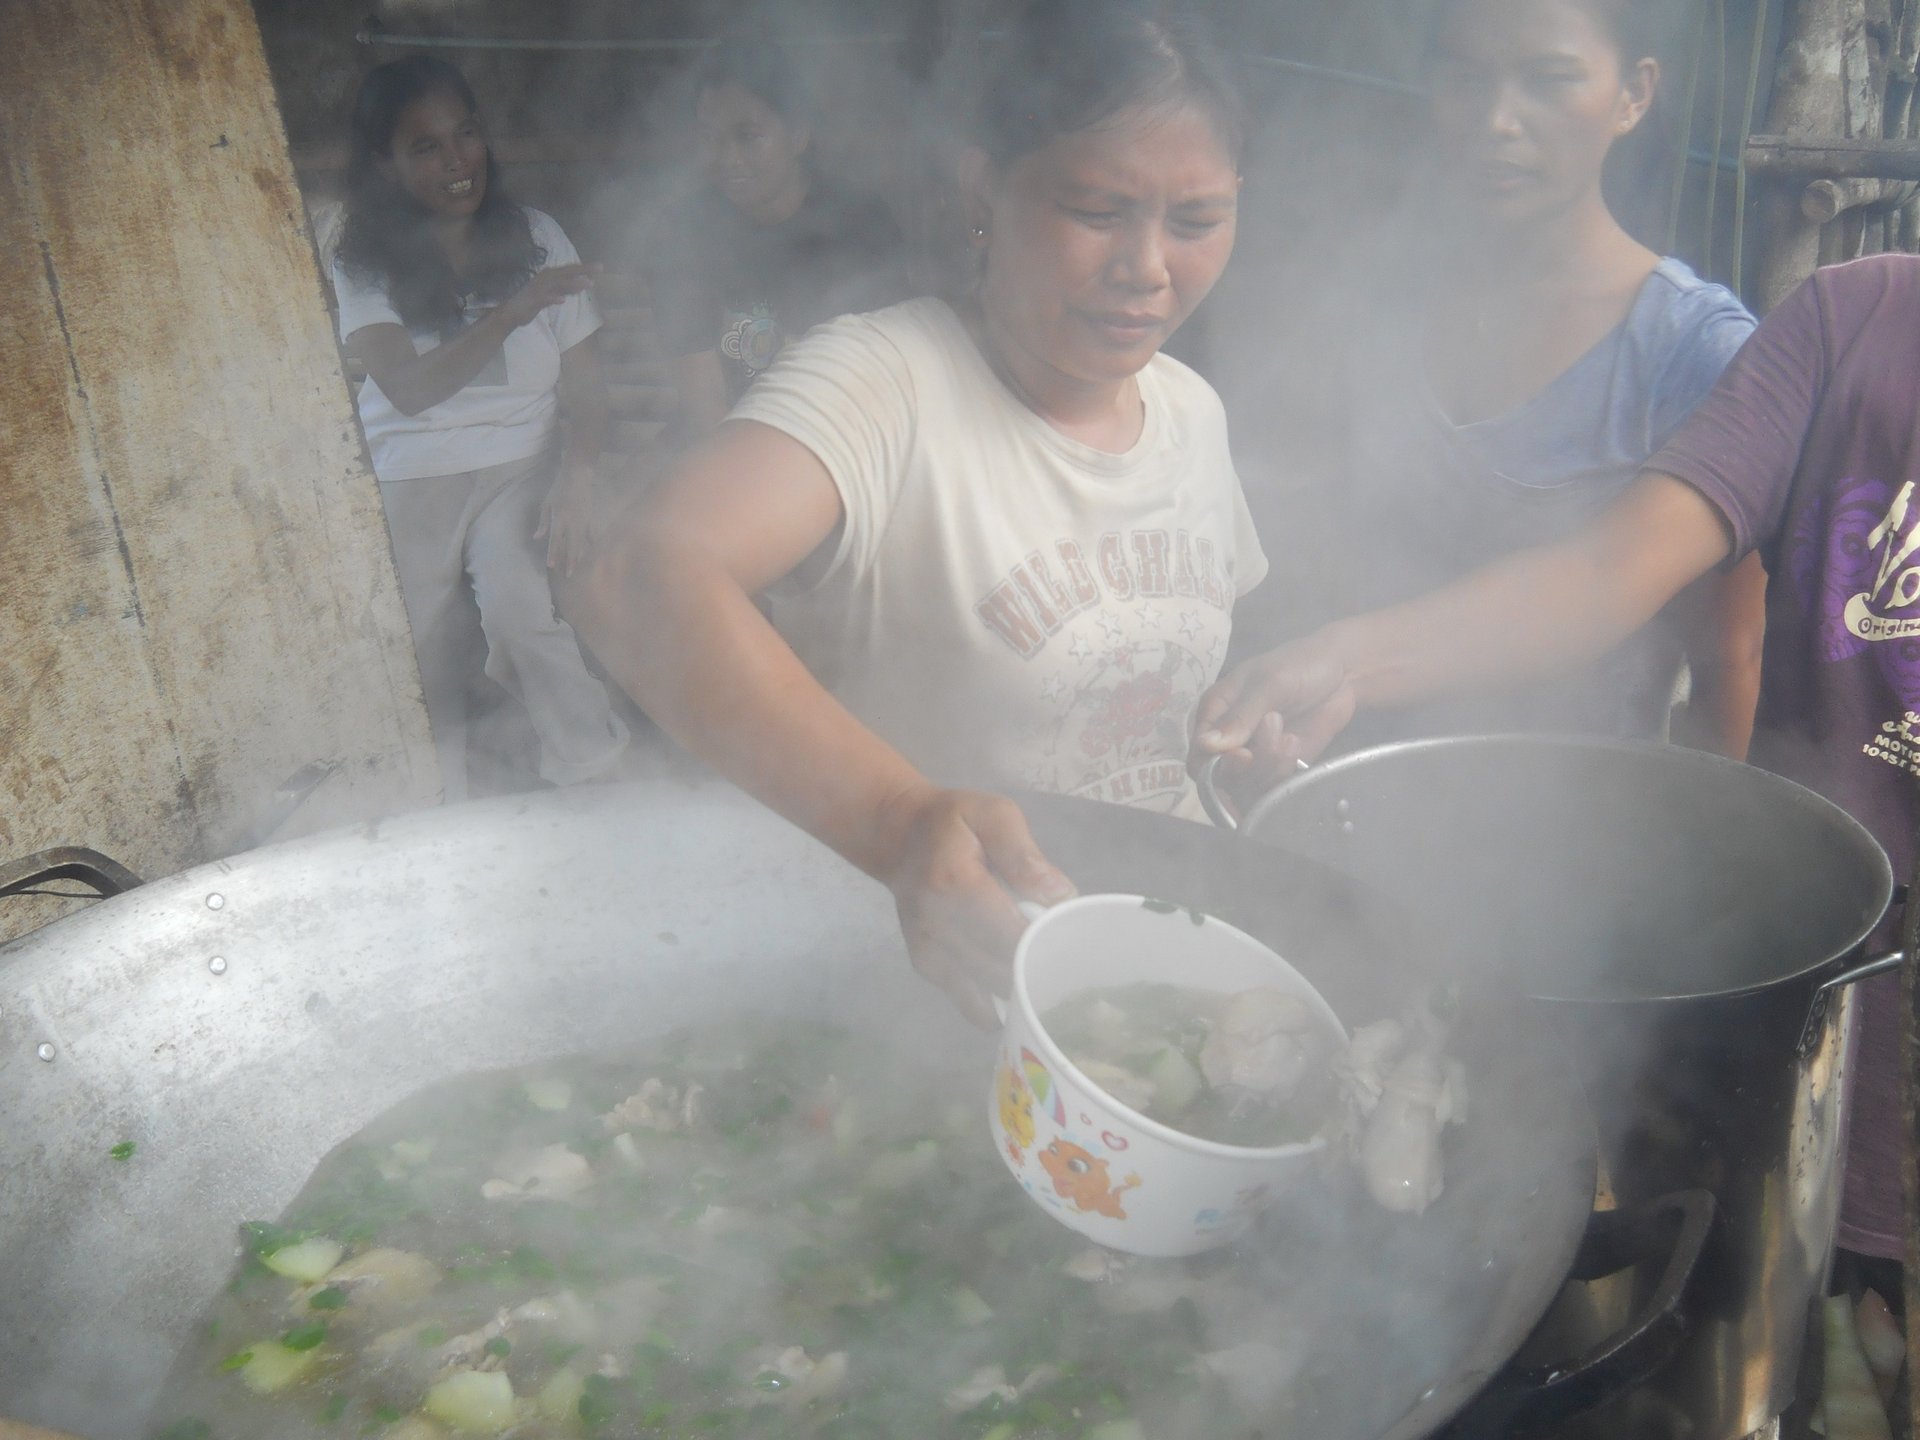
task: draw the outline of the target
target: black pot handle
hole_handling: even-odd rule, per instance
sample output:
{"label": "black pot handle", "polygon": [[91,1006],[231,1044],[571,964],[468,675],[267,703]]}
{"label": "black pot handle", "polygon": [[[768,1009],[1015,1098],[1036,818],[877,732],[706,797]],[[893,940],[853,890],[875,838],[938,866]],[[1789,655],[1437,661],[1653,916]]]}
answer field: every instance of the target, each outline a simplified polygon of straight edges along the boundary
{"label": "black pot handle", "polygon": [[1651,1296],[1619,1332],[1595,1344],[1578,1358],[1563,1363],[1525,1366],[1502,1372],[1466,1406],[1445,1433],[1447,1440],[1518,1440],[1550,1431],[1589,1409],[1614,1398],[1657,1374],[1676,1354],[1690,1327],[1687,1305],[1690,1285],[1712,1228],[1716,1205],[1709,1191],[1695,1189],[1675,1192],[1630,1209],[1594,1213],[1569,1278],[1595,1280],[1664,1253],[1665,1265]]}
{"label": "black pot handle", "polygon": [[1859,981],[1898,970],[1909,959],[1904,950],[1892,950],[1869,958],[1837,973],[1817,985],[1809,1005],[1809,1011],[1796,1047],[1796,1054],[1803,1059],[1812,1053],[1819,1041],[1830,998],[1838,991]]}
{"label": "black pot handle", "polygon": [[48,882],[65,881],[85,885],[101,898],[109,898],[137,887],[143,883],[140,877],[116,861],[96,851],[81,847],[58,847],[31,854],[11,862],[0,863],[0,898],[30,894]]}

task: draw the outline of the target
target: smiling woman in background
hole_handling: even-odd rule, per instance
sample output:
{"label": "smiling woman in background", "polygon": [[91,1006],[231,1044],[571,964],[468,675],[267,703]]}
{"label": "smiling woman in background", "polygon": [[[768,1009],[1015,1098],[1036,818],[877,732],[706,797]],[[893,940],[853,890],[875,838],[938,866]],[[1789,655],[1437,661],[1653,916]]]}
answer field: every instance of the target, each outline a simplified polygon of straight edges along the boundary
{"label": "smiling woman in background", "polygon": [[669,221],[661,250],[646,268],[651,309],[662,347],[673,357],[682,431],[697,437],[718,424],[752,379],[768,367],[786,341],[835,316],[887,305],[906,296],[901,235],[887,210],[876,200],[854,196],[818,173],[812,161],[813,107],[804,82],[787,53],[768,40],[738,37],[723,42],[696,74],[695,121],[706,188]]}
{"label": "smiling woman in background", "polygon": [[[353,118],[347,211],[333,275],[343,346],[368,372],[356,400],[380,487],[448,800],[467,795],[468,689],[485,673],[525,707],[539,741],[539,775],[556,785],[600,777],[618,760],[630,737],[602,684],[589,673],[571,628],[555,614],[548,567],[568,568],[584,553],[607,410],[592,336],[601,324],[587,293],[593,279],[554,220],[505,196],[469,87],[456,69],[428,56],[375,67],[364,80]],[[559,443],[562,412],[569,426],[563,454]]]}
{"label": "smiling woman in background", "polygon": [[[1515,549],[1568,536],[1612,502],[1706,394],[1754,326],[1734,294],[1636,242],[1617,222],[1602,192],[1603,168],[1616,145],[1645,122],[1660,79],[1644,5],[1637,0],[1443,0],[1435,17],[1429,71],[1436,164],[1422,206],[1441,220],[1410,295],[1378,309],[1387,317],[1363,339],[1352,448],[1349,611],[1408,598]],[[1744,754],[1757,686],[1763,579],[1756,561],[1731,577],[1706,580],[1595,665],[1528,685],[1367,717],[1348,740],[1355,745],[1443,732],[1546,729],[1649,738],[1663,735],[1683,654],[1691,669],[1690,740],[1733,754]]]}
{"label": "smiling woman in background", "polygon": [[[963,204],[977,273],[957,304],[928,298],[827,324],[788,348],[710,441],[628,518],[597,558],[578,620],[622,683],[667,732],[893,889],[917,966],[982,1021],[1023,923],[1013,896],[1058,900],[1072,887],[1039,853],[1015,804],[968,787],[1032,787],[1198,815],[1182,765],[1189,713],[1223,661],[1233,602],[1266,572],[1228,449],[1224,409],[1208,383],[1159,349],[1218,280],[1234,244],[1244,118],[1218,59],[1186,26],[1151,5],[1102,0],[1039,0],[1007,42],[962,169]],[[754,606],[760,592],[773,593],[774,624]]]}

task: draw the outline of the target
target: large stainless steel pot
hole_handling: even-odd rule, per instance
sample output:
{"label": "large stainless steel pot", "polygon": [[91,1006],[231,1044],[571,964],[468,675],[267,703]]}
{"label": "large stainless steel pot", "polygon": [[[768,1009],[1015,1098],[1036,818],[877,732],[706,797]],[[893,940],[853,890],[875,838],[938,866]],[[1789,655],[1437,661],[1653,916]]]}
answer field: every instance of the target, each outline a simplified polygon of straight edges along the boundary
{"label": "large stainless steel pot", "polygon": [[[106,1440],[134,1437],[189,1323],[232,1264],[238,1221],[280,1213],[324,1152],[408,1093],[456,1073],[611,1047],[742,1003],[916,1030],[932,1045],[986,1045],[905,965],[885,892],[729,788],[664,783],[464,805],[252,852],[128,892],[0,950],[0,1411]],[[1453,1153],[1449,1193],[1417,1224],[1343,1201],[1300,1217],[1301,1330],[1334,1348],[1315,1440],[1424,1436],[1448,1419],[1514,1351],[1575,1263],[1598,1262],[1614,1232],[1575,1255],[1593,1194],[1592,1120],[1542,1029],[1496,996],[1461,1027],[1475,1107]],[[1269,856],[1199,826],[1069,800],[1034,800],[1031,812],[1043,841],[1089,888],[1139,888],[1203,905],[1281,946],[1354,1022],[1393,1008],[1418,975],[1365,902],[1310,865],[1274,868]],[[1502,1434],[1578,1401],[1588,1380],[1638,1374],[1678,1324],[1679,1262],[1641,1327],[1594,1352],[1598,1365],[1535,1371],[1492,1387],[1477,1404],[1484,1432]],[[1679,1208],[1695,1241],[1705,1232],[1703,1211]],[[124,1164],[107,1153],[125,1139],[138,1148]]]}
{"label": "large stainless steel pot", "polygon": [[1723,1218],[1703,1269],[1695,1336],[1658,1385],[1677,1434],[1728,1440],[1759,1430],[1792,1401],[1810,1308],[1823,1290],[1835,1230],[1852,982],[1900,963],[1896,954],[1861,962],[1863,946],[1888,909],[1894,882],[1886,855],[1864,828],[1822,797],[1772,774],[1699,752],[1664,746],[1543,736],[1441,738],[1362,751],[1299,775],[1252,807],[1241,828],[1267,844],[1316,856],[1419,913],[1421,941],[1468,968],[1481,963],[1509,970],[1548,1006],[1596,1102],[1605,1168],[1623,1202],[1694,1184],[1713,1191]]}

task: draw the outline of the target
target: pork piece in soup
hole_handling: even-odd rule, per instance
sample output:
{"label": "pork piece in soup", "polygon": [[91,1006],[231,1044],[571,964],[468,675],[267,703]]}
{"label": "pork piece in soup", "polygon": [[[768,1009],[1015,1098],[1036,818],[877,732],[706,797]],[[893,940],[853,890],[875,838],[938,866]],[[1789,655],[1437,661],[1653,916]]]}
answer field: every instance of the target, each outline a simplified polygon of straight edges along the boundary
{"label": "pork piece in soup", "polygon": [[1187,1135],[1234,1146],[1267,1147],[1307,1140],[1325,1125],[1337,1094],[1333,1066],[1342,1048],[1340,1038],[1303,997],[1266,986],[1231,994],[1165,984],[1144,983],[1088,989],[1054,1006],[1040,1018],[1048,1035],[1083,1074],[1123,1105]]}
{"label": "pork piece in soup", "polygon": [[1310,1356],[1287,1298],[1301,1283],[1300,1247],[1269,1230],[1196,1260],[1141,1261],[1088,1246],[1006,1183],[978,1108],[977,1056],[948,1063],[869,1034],[748,1016],[660,1038],[639,1054],[460,1077],[403,1103],[330,1154],[283,1217],[244,1227],[233,1279],[189,1333],[153,1427],[170,1440],[261,1440],[378,1436],[384,1440],[795,1437],[801,1440],[1108,1440],[1323,1433],[1311,1403],[1344,1361]]}

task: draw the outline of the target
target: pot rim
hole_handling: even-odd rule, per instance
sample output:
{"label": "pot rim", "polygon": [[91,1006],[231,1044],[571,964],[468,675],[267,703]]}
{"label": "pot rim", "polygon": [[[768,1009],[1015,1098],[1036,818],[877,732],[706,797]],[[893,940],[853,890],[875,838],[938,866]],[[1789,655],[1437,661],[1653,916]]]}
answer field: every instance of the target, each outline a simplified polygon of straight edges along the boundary
{"label": "pot rim", "polygon": [[1774,792],[1782,804],[1813,815],[1846,836],[1867,870],[1863,890],[1871,914],[1857,924],[1851,935],[1824,955],[1788,973],[1764,981],[1723,988],[1678,990],[1674,993],[1563,995],[1528,989],[1529,999],[1569,1005],[1648,1005],[1748,998],[1815,979],[1824,971],[1841,969],[1861,952],[1886,919],[1895,899],[1896,884],[1891,859],[1870,830],[1843,807],[1810,787],[1765,768],[1717,754],[1663,742],[1532,732],[1498,732],[1485,734],[1440,736],[1394,741],[1345,754],[1287,778],[1260,798],[1249,810],[1240,828],[1249,838],[1258,839],[1261,825],[1291,794],[1309,787],[1319,788],[1339,776],[1390,754],[1513,749],[1627,755],[1664,766],[1740,773],[1740,783]]}

